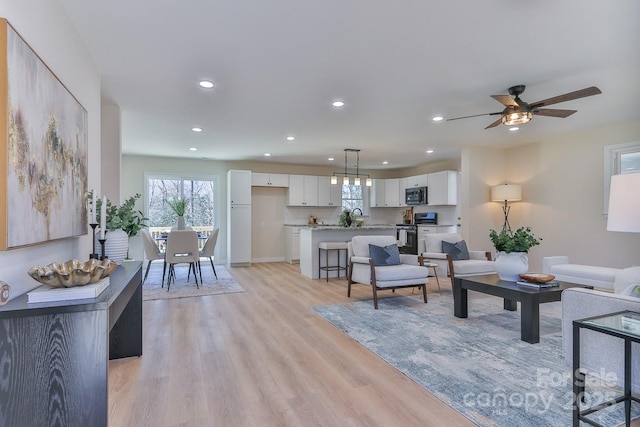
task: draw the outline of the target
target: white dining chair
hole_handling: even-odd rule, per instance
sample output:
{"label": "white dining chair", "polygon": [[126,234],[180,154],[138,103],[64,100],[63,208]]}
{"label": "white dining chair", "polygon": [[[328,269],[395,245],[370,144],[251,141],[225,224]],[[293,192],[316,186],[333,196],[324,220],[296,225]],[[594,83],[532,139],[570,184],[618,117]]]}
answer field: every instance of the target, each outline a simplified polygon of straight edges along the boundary
{"label": "white dining chair", "polygon": [[219,228],[216,228],[208,238],[203,248],[199,253],[199,259],[198,266],[200,274],[200,279],[202,283],[202,276],[200,258],[209,258],[215,278],[218,279],[217,275],[213,261],[215,248],[217,241],[219,233]]}
{"label": "white dining chair", "polygon": [[166,256],[165,254],[166,262],[169,266],[168,283],[168,291],[169,291],[172,280],[175,282],[175,265],[182,263],[189,263],[189,273],[193,269],[197,287],[199,288],[198,278],[195,273],[199,259],[198,236],[196,231],[186,230],[177,230],[170,232],[167,238]]}
{"label": "white dining chair", "polygon": [[145,274],[142,283],[144,284],[148,275],[152,261],[159,260],[163,260],[163,269],[162,286],[163,288],[166,271],[166,264],[165,253],[161,251],[151,235],[147,229],[141,229],[141,234],[143,242],[145,256],[148,262]]}

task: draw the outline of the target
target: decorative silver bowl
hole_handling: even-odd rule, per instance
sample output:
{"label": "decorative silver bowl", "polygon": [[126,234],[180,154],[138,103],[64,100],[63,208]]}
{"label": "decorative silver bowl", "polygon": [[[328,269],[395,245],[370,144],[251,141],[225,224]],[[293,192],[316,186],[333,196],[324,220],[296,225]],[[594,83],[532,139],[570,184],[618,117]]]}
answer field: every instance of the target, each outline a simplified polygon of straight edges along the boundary
{"label": "decorative silver bowl", "polygon": [[103,261],[95,259],[91,259],[87,261],[82,261],[74,259],[63,263],[52,263],[46,266],[36,266],[29,269],[28,274],[33,278],[39,282],[54,287],[68,287],[81,286],[97,282],[106,277],[117,268],[117,264],[108,259]]}

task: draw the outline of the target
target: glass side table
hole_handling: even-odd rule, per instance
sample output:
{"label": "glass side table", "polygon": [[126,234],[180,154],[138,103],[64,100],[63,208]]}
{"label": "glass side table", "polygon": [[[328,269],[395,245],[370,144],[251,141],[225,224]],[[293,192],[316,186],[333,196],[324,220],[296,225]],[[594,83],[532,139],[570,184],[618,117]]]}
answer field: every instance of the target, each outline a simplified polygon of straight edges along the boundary
{"label": "glass side table", "polygon": [[[640,402],[640,400],[631,394],[631,342],[640,343],[640,313],[629,311],[615,313],[573,321],[573,392],[575,401],[573,409],[573,427],[579,427],[580,421],[592,425],[597,426],[601,425],[588,419],[587,415],[621,402],[625,402],[625,426],[630,426],[630,419],[631,401]],[[588,329],[620,338],[624,341],[624,391],[623,395],[599,404],[590,408],[580,409],[579,402],[584,393],[585,375],[579,371],[580,365],[580,329]]]}

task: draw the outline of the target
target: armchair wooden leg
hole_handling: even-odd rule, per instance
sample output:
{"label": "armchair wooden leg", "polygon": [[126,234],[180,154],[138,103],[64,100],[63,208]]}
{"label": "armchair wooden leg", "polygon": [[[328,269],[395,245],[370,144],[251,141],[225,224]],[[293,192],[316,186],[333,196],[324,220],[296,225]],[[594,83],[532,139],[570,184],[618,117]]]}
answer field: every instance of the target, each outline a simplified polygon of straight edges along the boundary
{"label": "armchair wooden leg", "polygon": [[374,285],[372,285],[373,292],[374,308],[374,309],[378,309],[378,304],[377,291],[377,287]]}
{"label": "armchair wooden leg", "polygon": [[350,297],[351,291],[351,286],[353,282],[352,280],[353,264],[354,263],[350,263],[349,265],[347,277],[348,286],[347,287],[347,297]]}
{"label": "armchair wooden leg", "polygon": [[424,303],[426,303],[428,302],[427,298],[427,294],[426,287],[427,289],[427,285],[426,282],[423,286],[422,284],[423,295]]}

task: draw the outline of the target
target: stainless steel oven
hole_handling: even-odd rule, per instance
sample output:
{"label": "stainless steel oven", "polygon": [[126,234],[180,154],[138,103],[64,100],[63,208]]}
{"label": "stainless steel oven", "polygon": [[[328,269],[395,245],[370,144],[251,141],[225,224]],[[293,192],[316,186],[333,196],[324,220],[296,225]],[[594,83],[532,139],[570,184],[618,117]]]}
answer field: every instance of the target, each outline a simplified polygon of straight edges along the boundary
{"label": "stainless steel oven", "polygon": [[411,224],[396,224],[396,230],[399,249],[399,252],[403,254],[409,254],[418,255],[418,240],[417,225]]}

